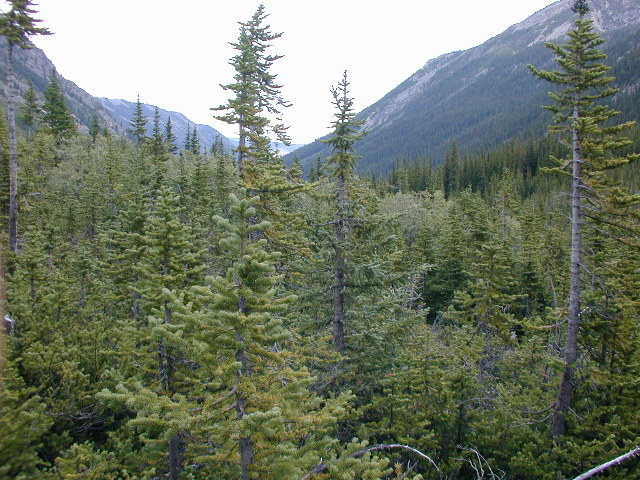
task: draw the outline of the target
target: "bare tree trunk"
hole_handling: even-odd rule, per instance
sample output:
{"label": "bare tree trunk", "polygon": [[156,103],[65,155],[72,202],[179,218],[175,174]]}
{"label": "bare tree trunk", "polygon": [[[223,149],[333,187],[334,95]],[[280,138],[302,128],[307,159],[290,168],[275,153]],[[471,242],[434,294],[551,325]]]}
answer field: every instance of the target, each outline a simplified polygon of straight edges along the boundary
{"label": "bare tree trunk", "polygon": [[183,469],[182,467],[183,461],[182,456],[183,440],[181,434],[175,434],[170,438],[169,443],[169,476],[170,480],[178,480],[179,476]]}
{"label": "bare tree trunk", "polygon": [[334,343],[338,352],[343,353],[346,351],[346,344],[344,331],[345,317],[345,305],[346,301],[345,294],[346,285],[345,262],[343,244],[347,234],[346,229],[348,202],[345,189],[345,180],[343,176],[338,176],[337,204],[338,208],[335,223],[335,264],[333,290],[333,318],[332,322]]}
{"label": "bare tree trunk", "polygon": [[566,416],[570,408],[574,390],[575,366],[578,356],[578,341],[581,301],[581,290],[580,271],[582,244],[582,207],[581,203],[582,197],[581,167],[582,161],[581,140],[574,124],[578,119],[578,111],[576,106],[573,115],[574,119],[573,134],[572,205],[572,218],[569,303],[568,326],[564,358],[565,367],[555,406],[551,430],[551,435],[555,437],[564,435],[567,429]]}
{"label": "bare tree trunk", "polygon": [[17,191],[18,181],[18,164],[17,137],[15,117],[15,77],[13,63],[13,45],[9,42],[8,49],[7,82],[7,89],[9,136],[9,146],[10,150],[9,155],[9,246],[12,251],[16,251],[18,247],[18,195]]}

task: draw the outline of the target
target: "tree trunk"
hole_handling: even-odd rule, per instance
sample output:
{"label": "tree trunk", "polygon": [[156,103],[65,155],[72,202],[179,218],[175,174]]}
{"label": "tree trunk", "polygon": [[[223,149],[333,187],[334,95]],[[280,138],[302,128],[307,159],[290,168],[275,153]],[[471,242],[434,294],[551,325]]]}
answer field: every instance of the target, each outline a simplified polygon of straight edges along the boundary
{"label": "tree trunk", "polygon": [[572,128],[573,144],[572,193],[572,218],[569,303],[568,326],[564,358],[565,367],[555,406],[551,431],[553,437],[564,435],[567,429],[566,416],[570,408],[574,390],[575,364],[578,357],[578,341],[581,301],[581,292],[580,271],[582,242],[581,173],[582,155],[580,138],[575,126],[579,116],[576,106],[573,115],[575,124]]}
{"label": "tree trunk", "polygon": [[334,343],[338,352],[343,353],[346,351],[346,344],[344,331],[345,317],[345,293],[346,285],[345,262],[343,244],[347,234],[346,230],[347,212],[348,208],[345,187],[345,180],[343,176],[338,176],[337,204],[338,208],[335,223],[335,264],[333,290],[333,317],[332,322]]}
{"label": "tree trunk", "polygon": [[[236,380],[238,387],[236,394],[236,401],[235,405],[236,411],[236,420],[241,421],[245,414],[245,406],[247,401],[240,387],[241,378],[244,376],[251,376],[253,370],[249,359],[247,356],[244,348],[239,348],[235,354],[236,361],[240,363],[240,368],[236,375]],[[242,480],[251,480],[250,472],[250,468],[254,461],[254,456],[253,441],[251,437],[245,437],[241,436],[239,439],[239,445],[240,461]],[[240,295],[238,306],[238,310],[243,314],[248,314],[247,302],[244,296]],[[236,330],[235,335],[236,341],[240,344],[245,344],[245,338],[239,330]],[[236,283],[239,287],[240,283],[237,278]]]}
{"label": "tree trunk", "polygon": [[183,469],[183,463],[182,454],[183,442],[181,434],[175,434],[170,438],[169,443],[169,476],[170,480],[178,480],[179,476]]}
{"label": "tree trunk", "polygon": [[7,82],[7,94],[8,108],[7,112],[9,128],[9,146],[10,150],[9,155],[9,246],[12,251],[16,251],[18,247],[18,195],[17,191],[18,181],[18,162],[17,139],[15,116],[15,78],[13,64],[13,45],[9,42],[8,49]]}
{"label": "tree trunk", "polygon": [[[158,372],[161,385],[164,390],[171,396],[175,393],[175,384],[174,380],[175,368],[175,363],[171,347],[167,347],[161,339],[158,344]],[[181,433],[175,433],[169,440],[168,450],[169,462],[169,476],[170,480],[178,480],[179,476],[183,469],[183,460],[182,456],[183,446],[183,439]],[[164,308],[165,316],[165,324],[172,324],[172,311],[169,307],[168,302],[165,302]]]}

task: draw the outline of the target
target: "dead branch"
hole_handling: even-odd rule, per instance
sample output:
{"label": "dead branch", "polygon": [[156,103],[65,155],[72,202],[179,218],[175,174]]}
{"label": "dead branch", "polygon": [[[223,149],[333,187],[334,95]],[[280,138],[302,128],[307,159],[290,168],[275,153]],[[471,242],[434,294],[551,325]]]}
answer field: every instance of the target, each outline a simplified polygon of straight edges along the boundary
{"label": "dead branch", "polygon": [[636,447],[636,448],[627,453],[616,458],[610,461],[600,465],[578,476],[573,480],[585,480],[612,467],[619,465],[625,461],[634,457],[640,455],[640,447]]}

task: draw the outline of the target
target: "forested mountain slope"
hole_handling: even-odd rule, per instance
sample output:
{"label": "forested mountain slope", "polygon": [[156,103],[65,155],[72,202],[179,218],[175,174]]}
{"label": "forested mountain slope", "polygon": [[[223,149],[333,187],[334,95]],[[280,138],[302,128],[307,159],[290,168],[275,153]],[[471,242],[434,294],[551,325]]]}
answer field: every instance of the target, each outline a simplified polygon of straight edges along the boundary
{"label": "forested mountain slope", "polygon": [[[586,0],[575,0],[572,43],[555,48],[572,60],[572,75],[561,76],[563,65],[527,60],[554,71],[535,74],[562,87],[555,99],[560,114],[558,134],[525,141],[513,140],[472,157],[451,148],[441,168],[421,159],[398,162],[387,183],[376,176],[357,176],[359,131],[346,73],[334,90],[333,155],[307,182],[297,161],[288,167],[271,147],[270,132],[281,130],[263,115],[285,107],[271,66],[279,57],[263,4],[240,28],[233,58],[232,97],[220,110],[239,133],[237,156],[221,148],[175,150],[170,136],[136,127],[133,140],[101,129],[67,128],[68,110],[20,134],[17,168],[19,213],[15,245],[2,248],[7,321],[0,334],[0,479],[293,480],[361,479],[376,480],[571,480],[594,468],[610,468],[601,478],[640,479],[640,254],[640,131],[611,112],[615,89],[599,51],[600,39],[585,19]],[[0,213],[7,213],[10,194],[4,169],[0,171]],[[140,128],[145,111],[136,103],[134,125]],[[0,145],[7,145],[7,129],[0,115]],[[616,67],[622,72],[635,69],[628,56]],[[9,18],[0,13],[0,33]],[[0,159],[11,167],[6,147]],[[624,47],[637,52],[637,42]]]}
{"label": "forested mountain slope", "polygon": [[[134,115],[135,103],[126,101],[94,97],[71,81],[58,75],[61,86],[65,94],[67,104],[79,125],[80,131],[87,131],[92,121],[94,112],[98,115],[102,127],[106,127],[113,132],[119,134],[125,134]],[[15,49],[15,67],[18,95],[22,96],[27,90],[30,81],[41,100],[52,74],[57,69],[41,49],[35,47],[29,50]],[[162,126],[170,116],[174,133],[180,144],[185,139],[188,129],[192,131],[195,124],[182,114],[159,109]],[[222,137],[224,146],[228,149],[233,147],[232,143],[216,130],[206,125],[197,125],[198,136],[200,140],[200,144],[209,148],[216,140],[218,136]],[[0,103],[6,106],[6,72],[7,50],[5,38],[0,36]],[[143,104],[143,111],[149,120],[148,128],[151,128],[151,123],[154,113],[154,106]]]}
{"label": "forested mountain slope", "polygon": [[[384,174],[391,169],[395,160],[400,158],[427,157],[437,164],[443,161],[446,151],[454,141],[461,151],[476,152],[483,147],[491,147],[513,138],[544,134],[549,117],[539,106],[548,103],[547,87],[534,79],[526,66],[531,63],[548,69],[553,61],[544,47],[544,41],[562,41],[571,26],[570,0],[563,0],[553,4],[481,45],[465,51],[453,52],[428,61],[426,65],[377,102],[359,113],[358,118],[365,120],[364,126],[370,133],[356,145],[362,158],[360,170]],[[621,109],[626,117],[638,118],[637,104],[640,79],[640,59],[638,52],[640,33],[640,7],[635,0],[601,0],[593,2],[591,16],[607,41],[603,50],[607,53],[621,91],[615,102],[616,108]],[[326,145],[317,141],[295,151],[307,170],[318,156],[326,157],[328,151]]]}

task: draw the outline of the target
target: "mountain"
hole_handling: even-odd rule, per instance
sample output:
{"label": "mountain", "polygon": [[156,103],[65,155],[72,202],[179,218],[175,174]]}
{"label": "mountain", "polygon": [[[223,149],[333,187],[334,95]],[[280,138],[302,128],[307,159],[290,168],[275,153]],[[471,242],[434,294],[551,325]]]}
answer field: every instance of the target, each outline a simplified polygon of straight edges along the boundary
{"label": "mountain", "polygon": [[[160,124],[164,132],[164,126],[169,118],[171,119],[172,129],[178,140],[179,146],[183,144],[186,137],[187,131],[192,132],[195,125],[201,146],[211,147],[218,137],[221,137],[225,149],[229,150],[234,147],[234,143],[225,137],[215,129],[207,125],[199,124],[195,124],[182,114],[177,112],[163,110],[159,108]],[[136,102],[130,102],[123,100],[117,100],[104,98],[100,98],[103,107],[118,124],[126,127],[133,117],[136,106]],[[155,111],[155,107],[147,104],[142,104],[143,113],[149,120],[146,127],[149,133],[152,127]]]}
{"label": "mountain", "polygon": [[[80,131],[88,131],[94,111],[98,114],[101,123],[116,134],[125,135],[136,104],[123,100],[116,100],[94,97],[71,81],[59,76],[60,84],[65,94],[68,106],[79,125]],[[27,89],[30,80],[33,84],[35,89],[41,99],[55,67],[40,48],[35,47],[28,50],[14,48],[14,62],[18,95],[22,96]],[[167,118],[171,117],[173,130],[180,144],[184,141],[188,126],[191,131],[195,124],[182,114],[159,109],[160,117],[163,128]],[[222,137],[224,146],[230,150],[233,146],[231,142],[210,126],[204,125],[196,125],[201,145],[210,148],[218,136]],[[7,46],[5,38],[0,36],[0,105],[6,108],[6,76]],[[149,119],[148,130],[152,129],[152,123],[155,107],[150,105],[143,104],[143,112]]]}
{"label": "mountain", "polygon": [[[549,85],[534,78],[527,68],[528,63],[546,69],[556,69],[552,52],[543,45],[545,41],[564,42],[567,32],[572,29],[575,16],[570,9],[575,0],[560,0],[479,46],[463,51],[452,52],[430,60],[419,70],[377,102],[359,113],[357,117],[365,121],[364,127],[370,133],[355,145],[360,156],[360,170],[386,174],[398,158],[427,157],[435,163],[442,162],[453,141],[462,152],[473,153],[498,145],[509,139],[544,134],[552,116],[540,106],[551,103],[548,97]],[[606,40],[602,49],[609,54],[609,62],[621,91],[614,100],[614,107],[622,111],[625,118],[637,119],[640,100],[640,7],[637,0],[592,0],[590,17]],[[307,170],[318,156],[327,157],[327,146],[317,141],[295,151]]]}

